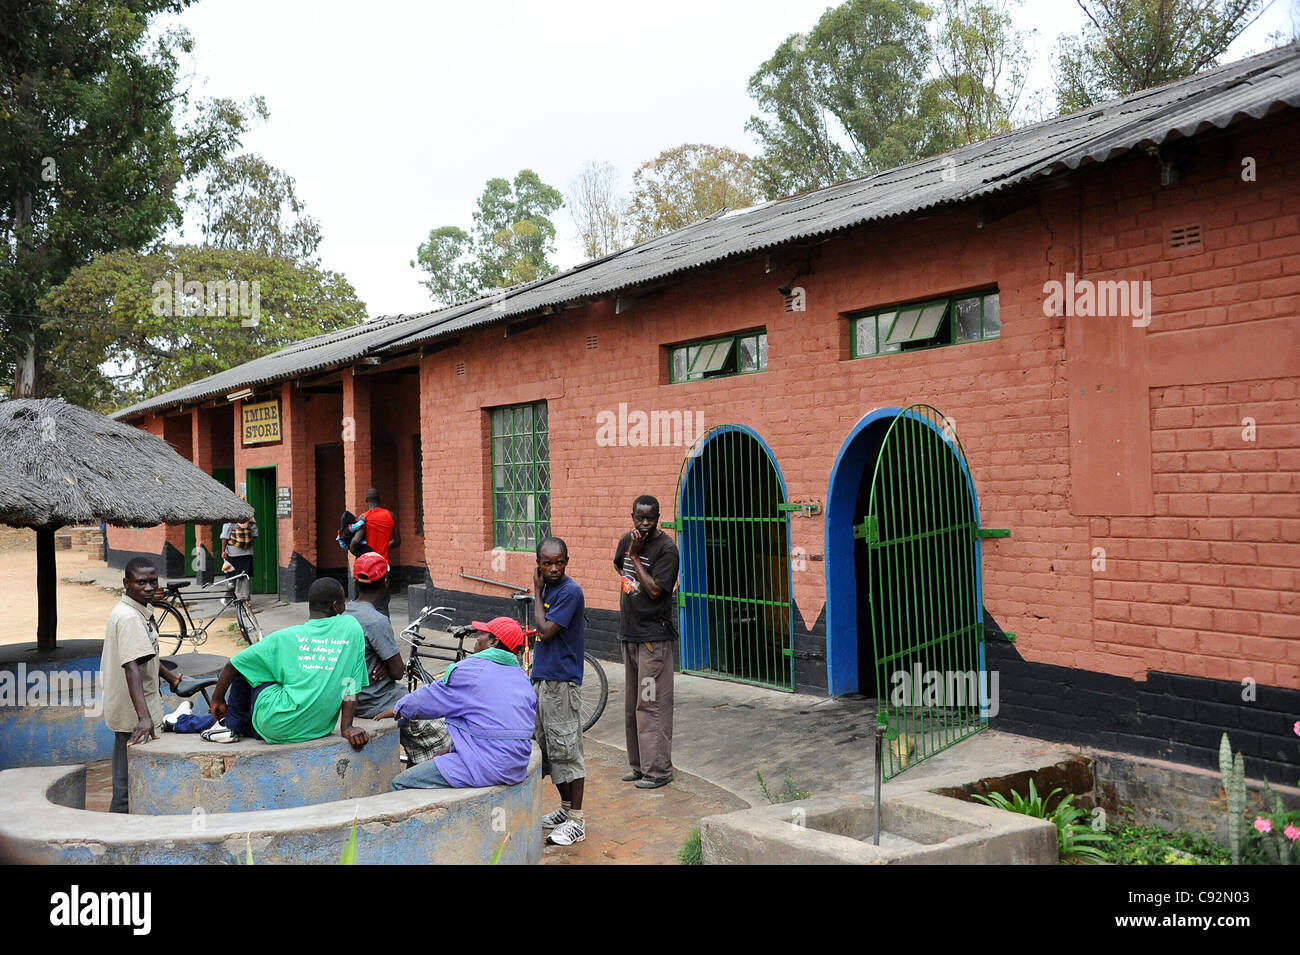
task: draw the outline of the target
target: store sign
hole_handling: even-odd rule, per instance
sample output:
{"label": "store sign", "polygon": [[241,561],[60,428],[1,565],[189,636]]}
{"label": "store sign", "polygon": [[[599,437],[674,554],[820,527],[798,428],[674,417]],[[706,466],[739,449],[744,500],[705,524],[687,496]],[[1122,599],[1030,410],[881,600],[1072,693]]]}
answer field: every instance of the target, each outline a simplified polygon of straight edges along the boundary
{"label": "store sign", "polygon": [[279,486],[277,489],[277,518],[286,518],[292,516],[291,505],[291,488],[286,486]]}
{"label": "store sign", "polygon": [[242,419],[243,435],[242,442],[244,446],[281,440],[280,419],[280,407],[278,399],[266,402],[254,404],[243,404],[242,409]]}

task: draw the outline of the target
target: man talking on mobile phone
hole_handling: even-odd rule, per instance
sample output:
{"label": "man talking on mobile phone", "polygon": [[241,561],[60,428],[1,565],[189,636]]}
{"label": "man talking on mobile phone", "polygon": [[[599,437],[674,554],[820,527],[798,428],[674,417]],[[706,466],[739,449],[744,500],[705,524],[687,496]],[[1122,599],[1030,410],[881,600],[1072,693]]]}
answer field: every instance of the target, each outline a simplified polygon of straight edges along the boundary
{"label": "man talking on mobile phone", "polygon": [[676,633],[674,592],[680,561],[675,542],[658,527],[660,512],[658,500],[647,494],[635,499],[632,509],[633,530],[620,538],[613,561],[622,578],[619,636],[625,673],[625,728],[630,772],[622,778],[643,789],[655,789],[673,781],[671,754]]}

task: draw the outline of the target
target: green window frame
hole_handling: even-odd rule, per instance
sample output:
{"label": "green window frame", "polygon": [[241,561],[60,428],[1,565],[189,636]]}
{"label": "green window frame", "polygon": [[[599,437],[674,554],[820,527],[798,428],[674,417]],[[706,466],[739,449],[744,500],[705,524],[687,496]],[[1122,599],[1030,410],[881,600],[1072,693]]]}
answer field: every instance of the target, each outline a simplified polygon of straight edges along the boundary
{"label": "green window frame", "polygon": [[494,546],[508,550],[533,551],[539,541],[550,534],[550,493],[549,428],[547,402],[538,402],[490,408],[492,465]]}
{"label": "green window frame", "polygon": [[920,301],[851,315],[851,358],[861,358],[1000,338],[1001,322],[997,289]]}
{"label": "green window frame", "polygon": [[669,356],[670,384],[756,373],[767,370],[767,337],[765,328],[726,336],[689,342],[671,346]]}

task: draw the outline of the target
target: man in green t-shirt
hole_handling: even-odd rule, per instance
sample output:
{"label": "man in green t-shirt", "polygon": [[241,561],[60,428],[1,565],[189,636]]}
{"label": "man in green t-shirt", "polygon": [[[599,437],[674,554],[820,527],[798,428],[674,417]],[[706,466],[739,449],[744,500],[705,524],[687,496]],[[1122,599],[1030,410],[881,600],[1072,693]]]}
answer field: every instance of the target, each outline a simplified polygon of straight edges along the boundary
{"label": "man in green t-shirt", "polygon": [[341,735],[358,751],[368,742],[368,734],[353,725],[357,691],[369,684],[364,661],[364,637],[362,628],[355,618],[344,613],[346,601],[342,584],[331,578],[319,578],[308,591],[309,619],[305,624],[276,631],[234,656],[225,666],[212,693],[211,714],[223,722],[204,733],[204,738],[219,742],[234,742],[246,733],[272,743],[302,742],[328,736],[338,721]]}

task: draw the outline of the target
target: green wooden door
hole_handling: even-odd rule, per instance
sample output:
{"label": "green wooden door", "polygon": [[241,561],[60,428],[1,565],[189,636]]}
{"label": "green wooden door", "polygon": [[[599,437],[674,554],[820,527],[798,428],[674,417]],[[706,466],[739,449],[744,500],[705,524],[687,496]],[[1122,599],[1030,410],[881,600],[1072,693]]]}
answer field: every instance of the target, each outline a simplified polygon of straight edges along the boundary
{"label": "green wooden door", "polygon": [[276,467],[246,468],[247,500],[254,510],[259,532],[254,548],[254,568],[251,588],[253,593],[278,593],[278,557],[276,503]]}

